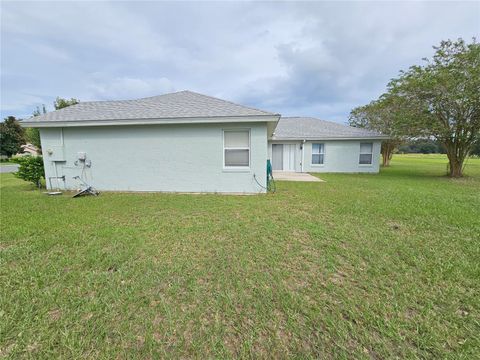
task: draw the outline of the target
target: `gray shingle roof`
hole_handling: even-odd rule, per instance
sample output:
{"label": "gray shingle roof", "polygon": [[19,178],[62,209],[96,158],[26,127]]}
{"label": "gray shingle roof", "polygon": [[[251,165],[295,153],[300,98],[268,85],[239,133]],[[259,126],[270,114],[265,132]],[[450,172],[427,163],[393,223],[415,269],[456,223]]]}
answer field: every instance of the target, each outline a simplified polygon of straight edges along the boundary
{"label": "gray shingle roof", "polygon": [[26,120],[30,122],[40,121],[44,122],[67,121],[121,120],[140,119],[162,119],[185,118],[221,117],[266,116],[272,116],[276,114],[244,106],[216,98],[189,91],[178,92],[134,100],[104,101],[81,102],[78,104],[32,118]]}
{"label": "gray shingle roof", "polygon": [[273,140],[290,139],[300,140],[307,139],[313,139],[317,140],[328,139],[335,139],[380,138],[386,138],[381,134],[360,128],[357,128],[315,118],[307,117],[281,117],[279,121],[272,137]]}

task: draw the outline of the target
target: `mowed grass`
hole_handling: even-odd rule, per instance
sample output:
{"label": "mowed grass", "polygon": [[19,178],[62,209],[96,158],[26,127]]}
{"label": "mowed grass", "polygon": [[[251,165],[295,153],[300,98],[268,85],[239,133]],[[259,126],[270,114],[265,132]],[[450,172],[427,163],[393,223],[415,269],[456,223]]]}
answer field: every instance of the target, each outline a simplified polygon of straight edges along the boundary
{"label": "mowed grass", "polygon": [[261,358],[479,358],[480,347],[480,159],[468,161],[465,179],[453,180],[444,177],[447,162],[443,156],[395,156],[390,167],[377,175],[321,174],[324,183],[277,182],[277,194],[250,196],[103,193],[98,197],[71,198],[67,196],[48,197],[7,173],[1,175],[0,308],[0,357],[13,358],[227,358],[238,357]]}

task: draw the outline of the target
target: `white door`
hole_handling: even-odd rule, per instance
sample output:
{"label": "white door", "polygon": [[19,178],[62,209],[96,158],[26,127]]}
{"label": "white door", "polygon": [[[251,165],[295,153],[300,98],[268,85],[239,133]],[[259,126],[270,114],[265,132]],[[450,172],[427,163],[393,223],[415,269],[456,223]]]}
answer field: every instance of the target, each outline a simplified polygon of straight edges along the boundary
{"label": "white door", "polygon": [[283,144],[273,144],[272,147],[272,169],[275,170],[283,170]]}
{"label": "white door", "polygon": [[283,144],[283,170],[286,171],[295,171],[295,151],[296,145],[294,144]]}

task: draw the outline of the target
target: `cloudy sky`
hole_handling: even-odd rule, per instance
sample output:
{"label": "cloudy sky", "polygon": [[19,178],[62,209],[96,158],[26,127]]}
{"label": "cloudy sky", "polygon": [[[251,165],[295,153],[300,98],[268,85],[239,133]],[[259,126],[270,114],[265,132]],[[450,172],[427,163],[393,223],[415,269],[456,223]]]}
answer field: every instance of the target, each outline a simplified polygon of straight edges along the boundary
{"label": "cloudy sky", "polygon": [[28,117],[37,105],[46,104],[49,111],[56,96],[89,100],[130,99],[188,89],[286,115],[307,115],[344,123],[352,107],[367,103],[382,93],[388,80],[410,65],[421,63],[421,59],[432,54],[432,46],[444,39],[480,37],[480,2],[222,2],[87,2],[83,1],[53,2],[1,1],[1,116]]}

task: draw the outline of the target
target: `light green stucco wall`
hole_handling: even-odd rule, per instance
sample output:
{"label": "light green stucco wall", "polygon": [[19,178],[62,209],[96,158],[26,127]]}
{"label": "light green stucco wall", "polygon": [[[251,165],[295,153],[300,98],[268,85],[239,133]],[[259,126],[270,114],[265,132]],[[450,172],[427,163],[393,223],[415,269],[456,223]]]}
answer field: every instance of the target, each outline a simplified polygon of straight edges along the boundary
{"label": "light green stucco wall", "polygon": [[[266,186],[267,130],[266,123],[225,124],[195,124],[116,126],[49,128],[40,129],[48,187],[48,177],[55,176],[54,158],[61,159],[62,131],[65,162],[56,162],[58,176],[66,175],[65,188],[70,189],[78,189],[78,182],[71,178],[82,174],[82,164],[75,165],[79,152],[85,152],[87,160],[91,160],[91,167],[83,170],[83,179],[99,190],[126,191],[206,192],[237,193],[253,193],[266,192],[253,180],[254,173],[261,185]],[[226,170],[223,166],[223,129],[250,129],[250,170]],[[56,181],[52,179],[52,184],[56,187]],[[53,150],[53,154],[49,156],[49,150]],[[60,180],[60,188],[65,185]]]}
{"label": "light green stucco wall", "polygon": [[[303,172],[333,172],[356,173],[364,172],[375,173],[379,172],[379,168],[381,141],[377,140],[325,140],[323,141],[308,141],[304,143],[303,166]],[[295,171],[300,172],[301,168],[302,154],[300,146],[303,143],[300,141],[269,141],[268,148],[269,159],[271,159],[272,148],[272,144],[296,144],[295,159]],[[373,142],[373,160],[371,165],[363,165],[359,164],[360,142]],[[325,157],[323,165],[311,165],[312,143],[325,143]]]}
{"label": "light green stucco wall", "polygon": [[[307,141],[304,146],[304,172],[351,172],[356,173],[363,172],[376,173],[379,171],[380,151],[381,141],[364,140],[360,141],[356,140],[344,140],[340,141],[314,141],[316,142]],[[371,165],[365,165],[359,164],[360,146],[360,142],[369,142],[373,143],[373,159]],[[312,143],[324,143],[325,150],[324,165],[312,165],[311,163]]]}

